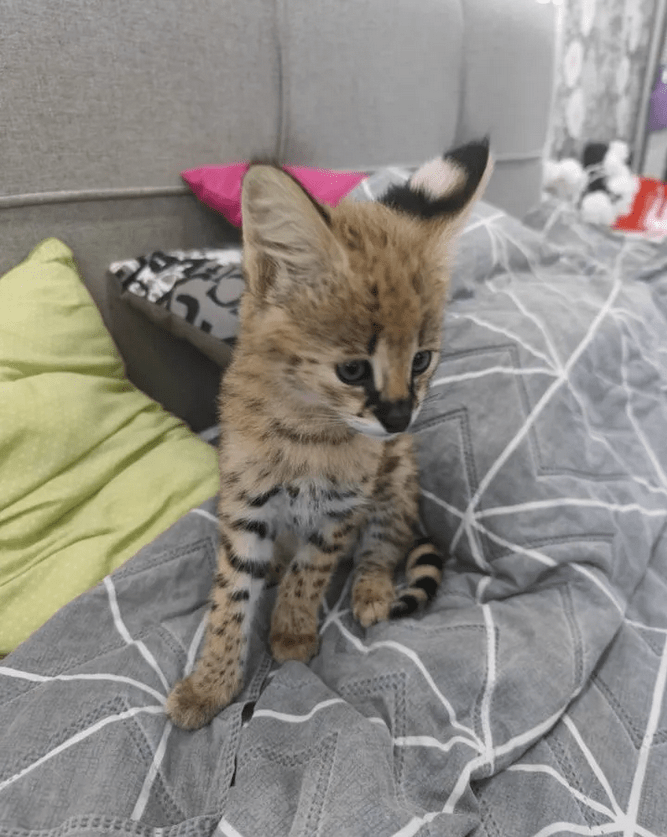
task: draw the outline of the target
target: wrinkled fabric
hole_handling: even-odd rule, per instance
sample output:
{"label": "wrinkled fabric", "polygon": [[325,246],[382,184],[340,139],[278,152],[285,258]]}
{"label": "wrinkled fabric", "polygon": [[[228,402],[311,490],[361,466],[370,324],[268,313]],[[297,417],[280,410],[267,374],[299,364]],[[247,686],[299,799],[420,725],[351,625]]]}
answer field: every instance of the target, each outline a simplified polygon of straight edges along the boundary
{"label": "wrinkled fabric", "polygon": [[245,687],[239,699],[199,732],[183,732],[169,724],[162,710],[168,689],[193,663],[202,635],[217,543],[213,500],[188,515],[103,582],[70,604],[0,664],[0,835],[100,834],[373,837],[504,835],[511,837],[583,834],[667,834],[667,607],[667,367],[667,249],[585,226],[556,204],[545,204],[515,228],[482,207],[474,231],[493,245],[482,269],[464,276],[458,260],[454,298],[446,314],[444,352],[416,430],[422,477],[422,518],[427,530],[449,557],[441,589],[430,609],[416,617],[363,630],[349,613],[349,564],[341,568],[322,614],[320,652],[310,664],[272,665],[265,640],[273,589],[267,590],[255,616]]}

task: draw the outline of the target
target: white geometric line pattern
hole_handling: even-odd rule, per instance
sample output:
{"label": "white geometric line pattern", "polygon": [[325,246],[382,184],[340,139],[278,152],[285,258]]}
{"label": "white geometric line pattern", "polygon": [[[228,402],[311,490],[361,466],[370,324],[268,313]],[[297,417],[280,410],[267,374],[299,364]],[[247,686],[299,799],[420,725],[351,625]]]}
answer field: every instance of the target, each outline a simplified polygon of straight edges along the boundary
{"label": "white geometric line pattern", "polygon": [[[174,726],[167,718],[160,741],[155,751],[150,767],[131,816],[132,820],[139,820],[143,814],[159,769],[165,754],[169,737]],[[194,666],[197,651],[203,637],[206,625],[206,618],[202,618],[189,646],[185,666],[184,673],[189,674]],[[203,516],[208,517],[209,513],[204,511]]]}
{"label": "white geometric line pattern", "polygon": [[144,782],[142,786],[136,803],[130,817],[133,820],[140,820],[144,812],[149,799],[150,793],[166,751],[168,739],[173,726],[170,721],[167,721],[164,726],[163,732]]}
{"label": "white geometric line pattern", "polygon": [[224,818],[218,823],[216,831],[217,829],[226,837],[242,837],[242,835]]}
{"label": "white geometric line pattern", "polygon": [[321,702],[317,704],[307,713],[303,715],[297,715],[280,712],[268,709],[261,709],[256,711],[253,715],[253,719],[266,717],[288,723],[296,724],[303,723],[311,719],[316,713],[333,705],[346,703],[342,698],[333,698]]}
{"label": "white geometric line pattern", "polygon": [[100,730],[110,724],[122,721],[135,716],[140,713],[163,714],[163,705],[159,706],[152,706],[134,707],[126,711],[102,719],[93,725],[78,732],[56,747],[50,750],[23,769],[0,782],[0,791],[20,780],[32,771],[37,769],[50,760],[55,758],[66,750],[73,747],[88,738],[96,734]]}
{"label": "white geometric line pattern", "polygon": [[[615,269],[615,273],[609,294],[578,345],[565,364],[558,372],[556,379],[543,394],[524,422],[486,473],[475,494],[471,499],[463,515],[464,523],[469,520],[483,493],[508,459],[521,443],[532,426],[536,422],[545,406],[552,400],[557,389],[568,382],[570,372],[594,337],[598,328],[613,304],[621,289],[622,279],[621,269],[623,253],[620,253]],[[462,523],[452,541],[452,549],[455,549],[462,530]]]}
{"label": "white geometric line pattern", "polygon": [[118,632],[128,645],[135,645],[143,657],[155,671],[163,684],[165,691],[169,691],[169,685],[165,676],[153,655],[148,649],[142,641],[135,641],[129,633],[123,621],[118,604],[114,584],[109,575],[103,579],[109,599],[109,605],[113,615],[114,623]]}
{"label": "white geometric line pattern", "polygon": [[0,675],[40,683],[45,683],[51,681],[107,681],[121,683],[130,685],[145,692],[160,701],[166,700],[166,695],[161,693],[149,686],[134,679],[120,675],[99,673],[68,675],[56,675],[48,676],[17,670],[4,666],[0,666]]}
{"label": "white geometric line pattern", "polygon": [[637,764],[634,775],[626,817],[626,825],[623,837],[631,837],[636,829],[643,783],[645,779],[651,747],[658,726],[667,679],[667,640],[664,645],[651,702],[650,712],[643,739],[640,748]]}
{"label": "white geometric line pattern", "polygon": [[667,593],[667,247],[632,241],[586,227],[549,203],[536,211],[528,228],[482,204],[471,219],[455,262],[452,305],[445,324],[445,354],[416,429],[422,469],[422,511],[425,528],[449,556],[441,590],[426,614],[363,631],[350,613],[351,576],[336,579],[340,593],[323,610],[320,652],[308,666],[291,662],[266,674],[266,620],[258,619],[243,694],[204,730],[187,734],[170,726],[162,711],[168,686],[192,668],[203,635],[217,530],[214,499],[187,516],[96,588],[73,602],[0,665],[0,835],[130,834],[139,837],[353,834],[362,837],[613,835],[663,837],[667,832],[667,623]]}
{"label": "white geometric line pattern", "polygon": [[483,743],[473,729],[462,724],[457,719],[453,706],[437,686],[428,670],[419,657],[411,648],[393,641],[376,642],[366,646],[346,628],[335,615],[331,621],[335,624],[346,639],[362,654],[368,654],[379,648],[387,648],[404,655],[414,663],[415,667],[419,670],[426,682],[446,711],[450,723],[453,728],[470,736],[470,743],[480,751],[484,749]]}
{"label": "white geometric line pattern", "polygon": [[518,771],[528,773],[543,773],[550,776],[567,789],[575,798],[611,819],[613,819],[621,814],[620,810],[615,813],[607,806],[598,802],[589,796],[582,793],[577,789],[569,784],[554,768],[548,765],[538,764],[518,764],[507,767],[508,771]]}

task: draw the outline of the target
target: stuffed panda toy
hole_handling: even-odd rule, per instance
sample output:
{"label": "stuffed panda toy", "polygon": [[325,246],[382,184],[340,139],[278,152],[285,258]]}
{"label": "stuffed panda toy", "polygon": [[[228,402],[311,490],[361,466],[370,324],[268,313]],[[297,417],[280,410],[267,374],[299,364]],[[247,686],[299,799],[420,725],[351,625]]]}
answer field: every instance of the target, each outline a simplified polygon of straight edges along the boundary
{"label": "stuffed panda toy", "polygon": [[610,226],[619,218],[629,213],[639,187],[640,180],[630,169],[630,156],[627,142],[614,141],[610,143],[588,142],[584,149],[581,162],[573,158],[545,162],[543,184],[545,189],[560,198],[578,205],[583,219],[594,224]]}

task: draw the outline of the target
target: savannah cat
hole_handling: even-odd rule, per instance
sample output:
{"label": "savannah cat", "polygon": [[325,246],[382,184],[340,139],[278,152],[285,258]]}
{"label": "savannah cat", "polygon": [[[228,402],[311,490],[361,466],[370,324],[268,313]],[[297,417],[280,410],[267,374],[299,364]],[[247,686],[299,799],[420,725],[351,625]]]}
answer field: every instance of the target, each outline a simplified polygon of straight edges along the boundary
{"label": "savannah cat", "polygon": [[[223,379],[219,399],[221,432],[218,570],[213,585],[209,619],[202,654],[192,674],[177,683],[167,700],[167,713],[176,725],[193,730],[207,723],[240,692],[250,597],[270,568],[275,537],[285,528],[297,534],[301,543],[280,581],[271,623],[270,644],[274,659],[308,661],[318,650],[318,610],[337,560],[355,546],[357,562],[352,591],[353,613],[362,626],[409,613],[436,594],[443,562],[430,543],[414,541],[418,523],[418,477],[411,436],[405,434],[419,410],[438,362],[451,242],[487,181],[492,167],[487,140],[464,146],[424,165],[405,186],[394,187],[378,202],[344,201],[334,209],[320,205],[280,168],[264,164],[251,165],[242,188],[244,268],[247,286],[240,310],[241,327],[234,358]],[[393,570],[406,555],[407,589],[397,596]]]}

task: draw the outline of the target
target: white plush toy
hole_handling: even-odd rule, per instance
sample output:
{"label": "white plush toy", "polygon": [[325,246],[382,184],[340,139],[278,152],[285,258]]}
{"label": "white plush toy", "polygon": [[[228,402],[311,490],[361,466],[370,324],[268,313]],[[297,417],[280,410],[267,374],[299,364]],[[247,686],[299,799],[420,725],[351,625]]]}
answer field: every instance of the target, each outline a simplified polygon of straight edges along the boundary
{"label": "white plush toy", "polygon": [[543,171],[543,186],[563,200],[576,201],[588,182],[588,178],[580,162],[573,158],[567,158],[561,161],[545,160]]}
{"label": "white plush toy", "polygon": [[616,220],[629,212],[640,185],[639,178],[628,168],[629,150],[627,143],[620,141],[614,141],[609,144],[601,163],[584,167],[578,160],[571,158],[559,161],[546,160],[544,166],[544,188],[563,200],[578,204],[583,218],[590,223],[608,226],[613,225]]}
{"label": "white plush toy", "polygon": [[613,225],[617,217],[625,213],[618,213],[608,193],[602,190],[586,193],[581,202],[580,209],[582,217],[590,223],[609,226]]}

